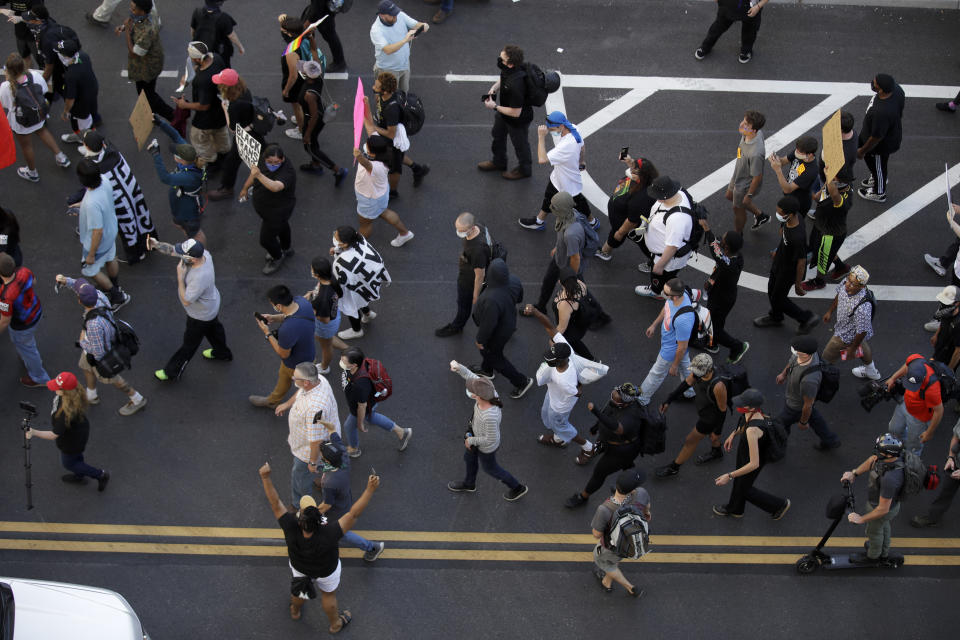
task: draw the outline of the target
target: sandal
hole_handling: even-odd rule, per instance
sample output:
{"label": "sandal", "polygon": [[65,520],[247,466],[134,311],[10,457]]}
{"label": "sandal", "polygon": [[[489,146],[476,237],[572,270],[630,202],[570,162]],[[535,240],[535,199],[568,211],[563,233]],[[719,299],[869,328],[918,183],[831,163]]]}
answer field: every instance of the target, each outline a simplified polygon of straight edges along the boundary
{"label": "sandal", "polygon": [[597,579],[600,584],[601,589],[607,594],[612,593],[613,589],[612,585],[609,587],[603,585],[603,579],[606,575],[605,572],[599,569],[594,569],[594,575]]}
{"label": "sandal", "polygon": [[538,435],[537,441],[542,444],[555,446],[559,448],[564,448],[567,446],[565,442],[556,440],[552,433],[545,434]]}
{"label": "sandal", "polygon": [[335,631],[332,628],[328,630],[331,634],[337,634],[341,632],[352,621],[352,617],[349,611],[342,611],[338,612],[338,616],[341,623],[341,627]]}

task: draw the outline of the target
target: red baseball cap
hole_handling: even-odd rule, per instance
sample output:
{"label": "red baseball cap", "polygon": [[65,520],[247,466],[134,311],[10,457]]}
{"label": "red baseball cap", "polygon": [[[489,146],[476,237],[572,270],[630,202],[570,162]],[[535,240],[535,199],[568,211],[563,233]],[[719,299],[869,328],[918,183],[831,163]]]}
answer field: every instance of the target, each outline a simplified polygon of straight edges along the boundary
{"label": "red baseball cap", "polygon": [[231,68],[227,68],[212,77],[212,80],[215,84],[228,86],[232,86],[236,85],[239,79],[239,76],[237,72]]}
{"label": "red baseball cap", "polygon": [[72,390],[77,388],[78,382],[76,376],[70,372],[62,372],[46,383],[49,390],[53,391],[64,390]]}

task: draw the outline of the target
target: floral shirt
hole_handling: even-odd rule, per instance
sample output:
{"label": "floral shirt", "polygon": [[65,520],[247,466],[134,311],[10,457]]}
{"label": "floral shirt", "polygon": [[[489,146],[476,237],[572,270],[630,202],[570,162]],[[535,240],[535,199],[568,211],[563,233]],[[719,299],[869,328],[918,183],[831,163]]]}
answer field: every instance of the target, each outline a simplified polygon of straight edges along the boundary
{"label": "floral shirt", "polygon": [[856,336],[861,333],[865,333],[864,339],[868,340],[873,337],[872,320],[873,308],[870,302],[865,302],[857,306],[866,296],[867,288],[863,289],[853,296],[847,294],[844,284],[842,282],[836,289],[837,302],[835,335],[846,344],[851,344]]}

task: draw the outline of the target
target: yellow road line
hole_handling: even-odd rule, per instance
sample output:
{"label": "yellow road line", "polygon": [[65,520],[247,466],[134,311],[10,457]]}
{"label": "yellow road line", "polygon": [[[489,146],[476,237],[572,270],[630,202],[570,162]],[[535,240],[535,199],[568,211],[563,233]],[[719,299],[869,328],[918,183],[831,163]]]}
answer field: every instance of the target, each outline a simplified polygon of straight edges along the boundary
{"label": "yellow road line", "polygon": [[[45,523],[0,521],[0,533],[34,533],[80,535],[103,535],[157,537],[283,539],[280,528],[247,528],[60,523]],[[365,537],[392,542],[518,544],[567,545],[593,544],[592,536],[585,534],[510,533],[362,530],[357,533]],[[820,537],[732,536],[711,536],[654,534],[650,537],[654,544],[665,546],[803,547],[814,546]],[[896,537],[897,546],[908,548],[932,548],[947,549],[960,548],[960,538]],[[861,546],[865,540],[861,537],[832,537],[829,546]]]}
{"label": "yellow road line", "polygon": [[[286,555],[286,548],[278,545],[212,545],[157,543],[61,541],[46,540],[0,539],[0,549],[39,551],[52,551],[186,555],[282,557]],[[386,558],[412,560],[482,561],[590,563],[592,559],[592,552],[517,550],[408,549],[389,548],[382,555]],[[782,565],[795,563],[800,554],[726,553],[661,553],[653,552],[640,561],[645,563]],[[960,566],[960,556],[907,555],[906,564],[921,566]],[[341,549],[341,557],[360,558],[363,552],[356,549]]]}

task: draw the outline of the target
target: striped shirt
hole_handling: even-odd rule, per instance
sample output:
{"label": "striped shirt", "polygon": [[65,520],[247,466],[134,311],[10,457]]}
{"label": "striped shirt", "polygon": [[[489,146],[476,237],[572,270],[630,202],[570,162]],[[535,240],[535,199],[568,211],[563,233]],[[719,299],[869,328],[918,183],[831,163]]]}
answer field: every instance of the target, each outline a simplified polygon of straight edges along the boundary
{"label": "striped shirt", "polygon": [[873,307],[871,303],[864,302],[857,307],[856,305],[865,299],[867,289],[864,288],[853,296],[848,295],[843,282],[836,289],[837,302],[835,335],[846,344],[851,344],[856,336],[861,333],[865,333],[864,340],[868,340],[873,337],[872,318]]}
{"label": "striped shirt", "polygon": [[13,279],[8,283],[0,283],[0,316],[10,317],[10,328],[15,331],[28,329],[38,322],[42,314],[42,306],[33,289],[34,279],[33,273],[25,267],[20,267],[13,273]]}
{"label": "striped shirt", "polygon": [[[483,411],[475,402],[472,420],[472,430],[473,436],[467,438],[467,443],[472,446],[477,446],[480,452],[487,454],[494,452],[498,449],[500,442],[500,425],[502,417],[501,409],[495,405]],[[479,377],[461,364],[457,372],[465,380]]]}
{"label": "striped shirt", "polygon": [[326,430],[318,420],[334,423],[336,432],[340,434],[340,424],[337,404],[331,388],[326,378],[320,376],[318,385],[310,390],[298,389],[295,400],[288,415],[289,432],[288,441],[292,454],[300,460],[307,463],[311,462],[310,444],[328,439]]}

